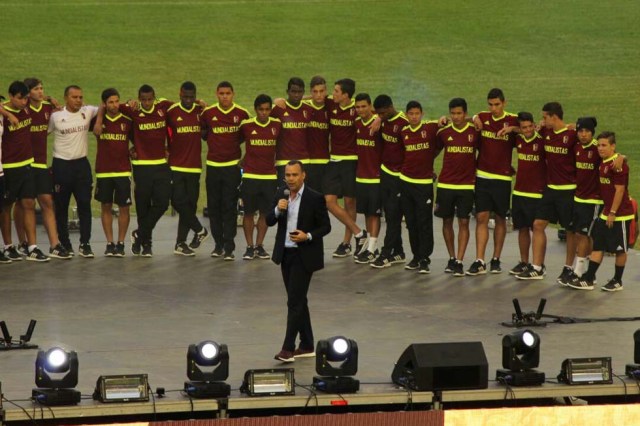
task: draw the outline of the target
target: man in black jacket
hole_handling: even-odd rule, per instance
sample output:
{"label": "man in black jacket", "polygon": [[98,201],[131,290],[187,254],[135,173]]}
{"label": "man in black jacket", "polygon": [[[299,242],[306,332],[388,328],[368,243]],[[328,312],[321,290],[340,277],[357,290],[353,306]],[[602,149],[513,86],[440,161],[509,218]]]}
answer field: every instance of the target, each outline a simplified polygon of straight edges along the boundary
{"label": "man in black jacket", "polygon": [[[273,205],[266,218],[268,226],[278,225],[272,259],[276,264],[280,264],[287,295],[287,325],[285,337],[281,351],[275,355],[275,359],[284,362],[292,362],[298,357],[315,357],[313,335],[307,299],[307,294],[312,274],[324,267],[323,237],[330,232],[331,227],[324,196],[304,185],[305,173],[302,163],[296,160],[290,160],[285,167],[285,177],[286,187],[278,190]],[[300,345],[296,350],[295,341],[298,334],[300,335]]]}

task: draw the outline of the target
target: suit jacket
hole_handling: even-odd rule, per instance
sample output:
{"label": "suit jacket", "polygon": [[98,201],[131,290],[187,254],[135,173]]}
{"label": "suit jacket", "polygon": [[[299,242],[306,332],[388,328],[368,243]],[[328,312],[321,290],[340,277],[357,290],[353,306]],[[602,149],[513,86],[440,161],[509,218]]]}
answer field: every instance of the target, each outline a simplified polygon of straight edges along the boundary
{"label": "suit jacket", "polygon": [[[330,232],[331,226],[324,196],[305,185],[304,190],[301,197],[296,228],[312,235],[312,240],[298,243],[298,247],[304,267],[311,273],[324,267],[323,237]],[[287,224],[287,212],[282,212],[276,218],[275,210],[279,200],[287,198],[284,194],[284,188],[279,188],[271,208],[266,217],[266,221],[269,226],[278,225],[272,259],[274,263],[281,264],[284,253]]]}

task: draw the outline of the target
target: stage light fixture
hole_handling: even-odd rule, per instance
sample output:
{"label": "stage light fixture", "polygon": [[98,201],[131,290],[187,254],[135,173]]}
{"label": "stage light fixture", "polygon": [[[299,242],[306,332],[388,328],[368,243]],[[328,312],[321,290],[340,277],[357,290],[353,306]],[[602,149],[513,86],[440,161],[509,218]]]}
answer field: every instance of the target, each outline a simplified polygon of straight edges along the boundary
{"label": "stage light fixture", "polygon": [[503,369],[496,370],[496,380],[504,384],[512,386],[529,386],[542,385],[545,380],[545,374],[533,369],[539,365],[540,355],[540,336],[531,330],[526,329],[504,336],[502,340],[502,363]]}
{"label": "stage light fixture", "polygon": [[640,380],[640,329],[635,332],[633,336],[634,340],[634,364],[627,364],[625,368],[626,375],[630,378],[637,380]]}
{"label": "stage light fixture", "polygon": [[279,369],[258,369],[246,370],[243,382],[240,388],[240,392],[247,394],[249,396],[264,396],[287,395],[295,395],[295,380],[293,368],[283,368]]}
{"label": "stage light fixture", "polygon": [[79,365],[76,351],[68,352],[59,347],[55,347],[45,351],[39,351],[37,355],[35,369],[35,382],[38,387],[32,390],[32,399],[40,404],[52,406],[67,405],[74,405],[80,402],[81,393],[73,388],[77,385],[78,379],[78,369]]}
{"label": "stage light fixture", "polygon": [[[352,377],[357,373],[358,363],[358,347],[356,341],[340,336],[336,336],[328,339],[318,341],[316,348],[316,371],[320,376],[313,377],[313,384],[316,389],[324,392],[340,394],[345,393],[354,393],[358,391],[360,382]],[[338,366],[331,363],[340,363]]]}
{"label": "stage light fixture", "polygon": [[[231,392],[231,387],[224,382],[229,376],[229,351],[226,345],[219,344],[210,340],[190,345],[187,351],[187,376],[190,380],[184,383],[184,390],[186,394],[193,398],[226,398]],[[201,367],[216,367],[212,370],[208,371],[202,371]]]}
{"label": "stage light fixture", "polygon": [[97,378],[96,387],[93,394],[93,399],[105,403],[140,402],[144,402],[149,401],[149,387],[147,374],[131,374],[127,375],[104,375]]}
{"label": "stage light fixture", "polygon": [[558,381],[571,385],[594,384],[609,384],[613,383],[612,362],[610,357],[599,357],[597,358],[582,358],[566,359],[562,362],[560,374],[558,376]]}

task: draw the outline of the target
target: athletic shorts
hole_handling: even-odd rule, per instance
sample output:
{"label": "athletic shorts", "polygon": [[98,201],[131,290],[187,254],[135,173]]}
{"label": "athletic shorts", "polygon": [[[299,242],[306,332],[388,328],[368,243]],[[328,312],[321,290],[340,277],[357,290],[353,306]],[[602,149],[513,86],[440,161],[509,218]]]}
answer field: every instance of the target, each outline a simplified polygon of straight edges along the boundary
{"label": "athletic shorts", "polygon": [[577,234],[578,233],[582,235],[592,236],[593,226],[603,208],[603,204],[595,204],[575,202],[573,210],[573,228]]}
{"label": "athletic shorts", "polygon": [[574,190],[559,190],[553,189],[546,187],[538,209],[536,213],[536,219],[544,220],[554,224],[559,223],[565,229],[569,231],[573,231],[573,224]]}
{"label": "athletic shorts", "polygon": [[4,192],[5,188],[4,181],[4,176],[0,176],[0,212],[2,212],[2,209],[4,197]]}
{"label": "athletic shorts", "polygon": [[244,214],[254,214],[257,210],[262,214],[266,214],[271,207],[278,185],[276,179],[263,179],[243,178],[241,182],[240,191],[240,198],[242,198]]}
{"label": "athletic shorts", "polygon": [[612,228],[607,228],[605,219],[597,218],[594,224],[593,237],[593,251],[601,251],[611,253],[626,253],[628,250],[628,244],[630,221],[615,221]]}
{"label": "athletic shorts", "polygon": [[483,212],[493,212],[500,217],[505,218],[509,210],[511,193],[511,181],[507,181],[496,179],[477,178],[475,186],[475,201],[476,213]]}
{"label": "athletic shorts", "polygon": [[437,188],[434,215],[441,218],[453,218],[454,216],[462,219],[469,218],[473,208],[474,200],[474,191],[470,189],[459,189]]}
{"label": "athletic shorts", "polygon": [[5,203],[10,204],[22,199],[35,199],[36,195],[35,188],[35,183],[32,174],[32,169],[29,165],[20,167],[4,169],[5,179],[5,190],[4,195]]}
{"label": "athletic shorts", "polygon": [[382,210],[380,184],[370,183],[362,183],[356,182],[356,207],[357,213],[367,216],[381,216]]}
{"label": "athletic shorts", "polygon": [[338,196],[338,198],[346,197],[355,198],[355,176],[357,164],[357,160],[341,160],[328,163],[323,182],[323,189],[325,194]]}
{"label": "athletic shorts", "polygon": [[114,203],[120,207],[128,206],[132,204],[131,195],[131,177],[102,177],[96,179],[96,186],[94,198],[101,203],[106,204],[110,204]]}
{"label": "athletic shorts", "polygon": [[327,164],[305,164],[304,167],[306,174],[305,183],[306,187],[307,185],[311,188],[320,193],[324,193],[323,184],[324,177],[326,173],[327,168]]}
{"label": "athletic shorts", "polygon": [[52,173],[50,168],[38,168],[32,167],[31,169],[36,195],[41,195],[46,194],[53,195],[54,189]]}
{"label": "athletic shorts", "polygon": [[517,195],[513,195],[512,198],[511,213],[514,229],[528,228],[532,228],[541,199]]}

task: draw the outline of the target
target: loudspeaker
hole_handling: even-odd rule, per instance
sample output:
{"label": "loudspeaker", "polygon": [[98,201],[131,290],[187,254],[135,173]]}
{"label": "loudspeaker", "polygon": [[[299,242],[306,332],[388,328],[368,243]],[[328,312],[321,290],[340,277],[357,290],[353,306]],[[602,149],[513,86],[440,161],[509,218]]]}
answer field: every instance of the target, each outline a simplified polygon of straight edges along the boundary
{"label": "loudspeaker", "polygon": [[488,387],[488,362],[481,342],[456,342],[454,343],[432,343],[412,344],[407,347],[398,360],[392,373],[392,381],[401,386],[417,391],[430,391],[476,389],[484,389]]}

